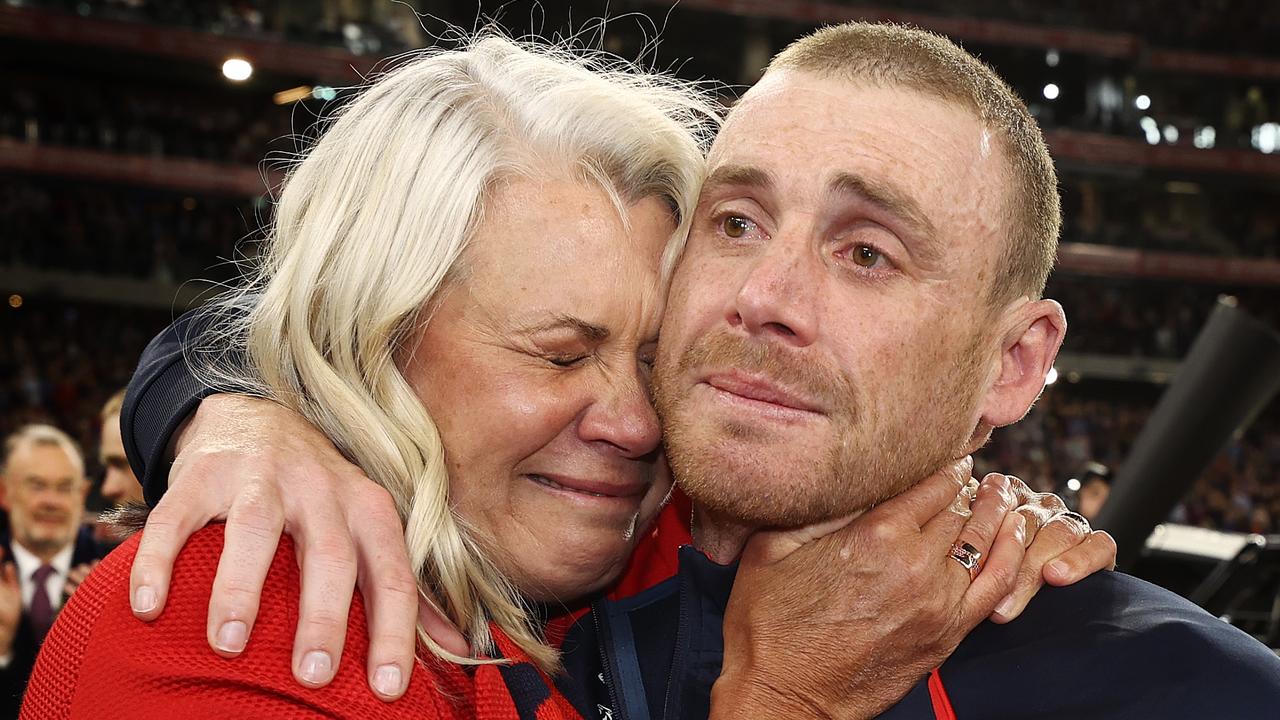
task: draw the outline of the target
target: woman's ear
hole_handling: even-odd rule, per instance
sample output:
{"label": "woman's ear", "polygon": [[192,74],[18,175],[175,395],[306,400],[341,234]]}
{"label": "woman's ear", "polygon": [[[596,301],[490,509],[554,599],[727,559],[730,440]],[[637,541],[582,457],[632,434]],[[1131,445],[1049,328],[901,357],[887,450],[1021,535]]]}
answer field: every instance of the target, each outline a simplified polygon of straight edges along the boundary
{"label": "woman's ear", "polygon": [[1026,303],[1008,312],[1003,324],[1007,329],[1002,338],[999,373],[988,390],[982,405],[981,421],[992,427],[1007,426],[1021,419],[1043,391],[1046,377],[1056,358],[1066,332],[1066,321],[1063,309],[1055,300],[1042,299]]}

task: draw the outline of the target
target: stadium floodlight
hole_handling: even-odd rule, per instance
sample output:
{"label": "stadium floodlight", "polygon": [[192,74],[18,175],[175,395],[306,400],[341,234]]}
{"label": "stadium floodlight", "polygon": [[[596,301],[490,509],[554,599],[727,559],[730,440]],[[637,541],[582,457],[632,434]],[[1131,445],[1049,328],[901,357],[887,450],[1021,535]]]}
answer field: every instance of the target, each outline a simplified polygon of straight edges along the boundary
{"label": "stadium floodlight", "polygon": [[253,71],[253,67],[247,60],[237,57],[233,57],[226,60],[222,66],[222,72],[227,79],[237,82],[241,82],[251,78]]}
{"label": "stadium floodlight", "polygon": [[1076,478],[1070,478],[1067,482],[1067,488],[1072,492],[1078,492],[1081,487],[1080,481]]}
{"label": "stadium floodlight", "polygon": [[1046,99],[1051,100],[1057,99],[1060,93],[1059,86],[1053,83],[1049,83],[1044,86],[1043,91],[1043,95]]}
{"label": "stadium floodlight", "polygon": [[1204,126],[1195,129],[1193,136],[1193,143],[1196,148],[1201,149],[1212,149],[1216,143],[1216,129],[1212,126]]}
{"label": "stadium floodlight", "polygon": [[1179,132],[1176,126],[1170,124],[1165,126],[1163,130],[1163,137],[1168,144],[1176,144],[1179,138]]}
{"label": "stadium floodlight", "polygon": [[1145,94],[1139,94],[1134,100],[1135,107],[1140,110],[1146,110],[1150,108],[1151,104],[1151,100],[1149,96]]}
{"label": "stadium floodlight", "polygon": [[1056,367],[1051,367],[1047,374],[1045,378],[1045,386],[1053,385],[1057,381],[1059,377],[1059,373]]}
{"label": "stadium floodlight", "polygon": [[332,101],[337,97],[337,93],[334,88],[327,86],[316,86],[311,93],[313,98],[324,101]]}
{"label": "stadium floodlight", "polygon": [[1058,49],[1051,48],[1046,51],[1045,60],[1047,67],[1058,67],[1060,60],[1060,55]]}
{"label": "stadium floodlight", "polygon": [[1269,154],[1275,152],[1280,145],[1280,123],[1268,122],[1255,127],[1252,132],[1251,142],[1254,148],[1264,153]]}

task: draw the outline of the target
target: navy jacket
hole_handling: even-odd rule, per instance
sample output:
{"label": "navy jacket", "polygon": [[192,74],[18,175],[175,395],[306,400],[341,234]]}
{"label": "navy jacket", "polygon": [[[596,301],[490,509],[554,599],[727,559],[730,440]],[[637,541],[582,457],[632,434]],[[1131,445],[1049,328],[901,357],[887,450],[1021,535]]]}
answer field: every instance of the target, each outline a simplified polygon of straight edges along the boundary
{"label": "navy jacket", "polygon": [[[965,639],[939,672],[957,717],[983,719],[1104,720],[1280,718],[1280,658],[1256,640],[1170,592],[1119,572],[1102,572],[1066,588],[1044,587],[1017,621],[1004,625],[983,623]],[[722,623],[736,568],[717,565],[687,545],[681,550],[679,575],[643,593],[620,601],[601,600],[568,634],[563,648],[569,676],[558,683],[585,718],[699,720],[708,717],[711,689],[723,661]],[[935,718],[925,679],[880,717],[895,720]]]}

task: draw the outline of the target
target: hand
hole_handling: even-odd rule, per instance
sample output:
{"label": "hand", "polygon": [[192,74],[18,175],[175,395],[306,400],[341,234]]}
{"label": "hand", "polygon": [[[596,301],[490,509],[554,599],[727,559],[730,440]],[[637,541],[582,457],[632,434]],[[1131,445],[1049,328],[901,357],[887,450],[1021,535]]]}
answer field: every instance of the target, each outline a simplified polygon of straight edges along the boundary
{"label": "hand", "polygon": [[15,634],[21,618],[22,610],[22,598],[20,585],[15,565],[11,562],[6,562],[0,570],[0,656],[11,655]]}
{"label": "hand", "polygon": [[[968,481],[973,461],[967,457],[851,521],[844,519],[791,531],[756,533],[744,552],[724,621],[725,665],[713,689],[712,718],[818,717],[871,718],[896,702],[929,671],[938,666],[1011,589],[1024,552],[1025,517],[1012,511],[1016,500],[1004,476],[992,476],[979,487],[970,513],[962,496],[958,513],[952,506]],[[986,562],[976,579],[947,553],[958,538],[981,551]]]}
{"label": "hand", "polygon": [[[367,675],[371,689],[385,701],[402,696],[414,666],[419,603],[418,585],[409,563],[401,523],[389,494],[341,456],[328,438],[291,410],[267,400],[231,395],[215,395],[205,399],[175,441],[175,458],[168,491],[150,516],[132,568],[131,598],[135,616],[150,621],[162,613],[175,557],[191,534],[211,521],[226,519],[224,546],[209,603],[206,639],[217,654],[233,658],[244,649],[252,630],[264,582],[283,530],[293,538],[302,573],[299,618],[293,649],[293,677],[307,687],[321,687],[332,680],[342,653],[353,589],[359,587],[365,599],[370,639]],[[437,642],[455,653],[469,655],[465,639],[437,616],[428,626]]]}
{"label": "hand", "polygon": [[63,592],[65,597],[70,597],[97,565],[99,561],[95,559],[88,563],[83,563],[71,568],[68,573],[68,577],[65,583]]}
{"label": "hand", "polygon": [[1008,476],[1019,505],[1016,510],[1027,518],[1027,536],[1028,548],[1019,571],[1014,591],[997,606],[990,619],[997,623],[1006,623],[1020,615],[1045,582],[1055,586],[1070,585],[1097,571],[1115,569],[1118,548],[1113,538],[1105,531],[1093,531],[1083,516],[1069,512],[1060,497],[1049,493],[1035,493],[1016,477]]}

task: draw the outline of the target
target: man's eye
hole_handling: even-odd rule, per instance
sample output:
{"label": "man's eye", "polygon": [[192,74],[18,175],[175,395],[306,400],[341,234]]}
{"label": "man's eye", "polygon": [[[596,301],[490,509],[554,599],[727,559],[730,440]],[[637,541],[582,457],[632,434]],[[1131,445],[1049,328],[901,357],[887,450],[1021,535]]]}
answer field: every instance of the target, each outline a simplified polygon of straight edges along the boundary
{"label": "man's eye", "polygon": [[852,256],[853,261],[858,265],[866,268],[870,268],[874,267],[882,261],[883,257],[882,253],[867,245],[859,245],[854,248]]}
{"label": "man's eye", "polygon": [[587,356],[556,356],[554,357],[547,357],[548,361],[559,367],[572,367],[585,360]]}
{"label": "man's eye", "polygon": [[734,238],[741,238],[749,231],[754,223],[750,219],[735,215],[730,215],[725,217],[722,223],[722,228],[727,237]]}

